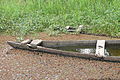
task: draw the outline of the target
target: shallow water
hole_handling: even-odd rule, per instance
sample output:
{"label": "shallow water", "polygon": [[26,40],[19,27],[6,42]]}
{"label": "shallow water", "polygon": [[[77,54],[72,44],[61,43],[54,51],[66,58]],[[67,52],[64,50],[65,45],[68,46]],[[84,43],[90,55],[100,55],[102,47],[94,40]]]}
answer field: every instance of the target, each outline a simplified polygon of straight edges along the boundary
{"label": "shallow water", "polygon": [[[96,51],[95,47],[86,47],[72,46],[67,46],[63,47],[55,48],[57,49],[66,51],[79,52],[83,54],[95,54],[95,49]],[[109,48],[105,49],[105,55],[108,56],[120,56],[120,48],[119,47],[115,47],[113,48]]]}

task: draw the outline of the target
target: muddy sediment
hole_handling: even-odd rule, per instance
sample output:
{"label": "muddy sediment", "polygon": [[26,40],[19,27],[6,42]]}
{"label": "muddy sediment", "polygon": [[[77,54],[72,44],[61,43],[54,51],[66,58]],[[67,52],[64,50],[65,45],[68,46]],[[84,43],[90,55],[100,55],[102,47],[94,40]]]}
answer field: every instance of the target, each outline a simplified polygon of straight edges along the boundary
{"label": "muddy sediment", "polygon": [[[103,61],[99,61],[84,59],[73,57],[69,57],[51,54],[38,52],[25,51],[25,50],[12,49],[10,50],[11,47],[5,43],[7,42],[5,41],[11,40],[15,41],[15,37],[9,36],[0,35],[0,80],[81,80],[94,80],[98,79],[111,80],[119,80],[120,78],[120,63],[107,62]],[[112,38],[96,36],[88,35],[66,35],[64,34],[60,36],[53,36],[51,37],[44,33],[39,33],[41,34],[36,37],[37,39],[50,40],[95,40],[100,39],[109,40],[120,39],[120,38]],[[26,37],[26,39],[28,38],[32,38],[35,36],[30,36],[32,37]]]}

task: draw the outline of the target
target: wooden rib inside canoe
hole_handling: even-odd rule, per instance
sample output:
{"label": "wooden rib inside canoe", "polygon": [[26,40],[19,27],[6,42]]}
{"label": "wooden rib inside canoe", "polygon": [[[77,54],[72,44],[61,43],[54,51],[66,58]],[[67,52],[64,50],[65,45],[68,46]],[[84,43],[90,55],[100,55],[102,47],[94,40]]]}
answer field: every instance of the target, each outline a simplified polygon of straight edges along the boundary
{"label": "wooden rib inside canoe", "polygon": [[[7,43],[14,48],[28,50],[33,51],[37,51],[50,53],[63,55],[70,56],[85,58],[94,59],[100,60],[101,58],[101,60],[110,61],[115,61],[120,62],[120,57],[118,56],[112,56],[100,57],[90,54],[82,54],[78,52],[62,51],[64,50],[52,49],[56,47],[71,46],[96,46],[96,44],[97,40],[79,40],[77,41],[42,41],[42,43],[35,48],[32,48],[27,45],[28,44],[23,44],[11,41],[8,41]],[[106,40],[106,47],[112,47],[119,46],[120,48],[120,40]]]}

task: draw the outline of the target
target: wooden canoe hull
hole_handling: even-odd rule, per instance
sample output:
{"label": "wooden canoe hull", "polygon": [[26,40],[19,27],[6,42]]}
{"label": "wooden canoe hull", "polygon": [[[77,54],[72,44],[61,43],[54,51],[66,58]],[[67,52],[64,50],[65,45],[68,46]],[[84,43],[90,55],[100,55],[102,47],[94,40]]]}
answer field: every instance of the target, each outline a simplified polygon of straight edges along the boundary
{"label": "wooden canoe hull", "polygon": [[[47,47],[57,47],[70,46],[78,46],[91,47],[91,46],[95,47],[97,42],[97,40],[76,40],[74,41],[44,41],[42,42],[42,46]],[[120,47],[120,40],[106,40],[105,43],[106,48],[109,48]]]}
{"label": "wooden canoe hull", "polygon": [[[45,52],[49,53],[62,55],[69,56],[77,57],[84,58],[93,59],[98,60],[111,61],[120,62],[120,57],[118,56],[114,56],[100,57],[94,55],[88,54],[82,54],[78,52],[63,51],[63,50],[52,49],[52,47],[56,47],[69,46],[83,45],[88,46],[87,44],[89,44],[89,46],[95,46],[96,42],[96,40],[91,40],[87,41],[43,41],[41,45],[42,46],[37,46],[37,48],[33,49],[35,48],[30,48],[30,47],[24,44],[19,43],[10,41],[8,41],[8,44],[14,48],[33,51]],[[108,46],[115,45],[120,46],[120,41],[118,40],[114,40],[116,41],[106,41],[107,45]]]}

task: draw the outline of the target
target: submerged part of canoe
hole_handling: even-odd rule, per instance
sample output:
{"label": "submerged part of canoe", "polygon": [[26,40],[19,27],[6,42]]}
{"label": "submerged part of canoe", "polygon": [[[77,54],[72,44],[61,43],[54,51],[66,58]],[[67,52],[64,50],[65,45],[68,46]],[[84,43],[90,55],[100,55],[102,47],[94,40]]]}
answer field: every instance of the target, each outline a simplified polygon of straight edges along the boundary
{"label": "submerged part of canoe", "polygon": [[[111,61],[115,61],[120,62],[120,57],[118,56],[113,56],[99,57],[93,54],[82,54],[78,52],[65,51],[56,49],[53,48],[57,47],[70,46],[91,46],[95,47],[96,46],[96,42],[98,41],[95,40],[80,40],[76,41],[40,41],[42,42],[38,45],[35,46],[37,47],[33,47],[29,46],[30,42],[25,44],[11,41],[8,41],[7,43],[14,48],[27,50],[34,51],[45,52],[49,53],[62,55],[69,56],[84,58],[94,59],[98,60]],[[112,46],[117,47],[115,46],[119,47],[120,45],[120,40],[107,40],[106,43],[106,47],[114,47]]]}

